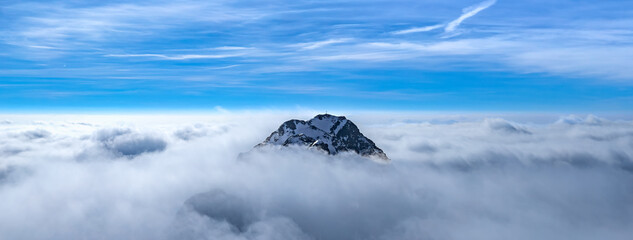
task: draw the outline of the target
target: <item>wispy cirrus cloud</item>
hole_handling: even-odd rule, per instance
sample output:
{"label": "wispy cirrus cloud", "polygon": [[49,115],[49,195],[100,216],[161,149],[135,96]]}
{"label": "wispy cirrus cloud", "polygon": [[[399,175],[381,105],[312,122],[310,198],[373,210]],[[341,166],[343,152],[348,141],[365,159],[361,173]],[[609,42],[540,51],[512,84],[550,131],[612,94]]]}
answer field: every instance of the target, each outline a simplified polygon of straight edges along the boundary
{"label": "wispy cirrus cloud", "polygon": [[455,31],[460,24],[465,20],[469,18],[474,16],[480,12],[488,8],[496,3],[496,0],[487,0],[476,5],[463,9],[463,14],[459,17],[456,19],[448,23],[445,28],[445,32],[451,32]]}
{"label": "wispy cirrus cloud", "polygon": [[4,40],[28,46],[33,45],[39,46],[64,47],[72,46],[77,47],[112,42],[112,37],[124,37],[145,38],[150,37],[157,33],[164,33],[168,30],[193,23],[199,23],[213,24],[230,21],[247,21],[263,17],[265,13],[256,10],[243,8],[237,9],[221,2],[179,1],[180,2],[166,3],[145,2],[121,4],[86,5],[74,4],[55,4],[28,2],[6,6],[10,10],[24,15],[15,14],[19,16],[6,28],[1,32],[12,33]]}
{"label": "wispy cirrus cloud", "polygon": [[224,46],[220,47],[213,48],[211,49],[220,50],[243,50],[254,49],[250,47],[233,46]]}
{"label": "wispy cirrus cloud", "polygon": [[[403,4],[386,1],[312,1],[250,1],[246,2],[184,0],[180,1],[142,0],[131,3],[94,1],[81,3],[63,0],[54,2],[30,1],[11,1],[2,7],[4,13],[0,18],[0,84],[15,90],[0,92],[0,102],[17,102],[9,99],[28,95],[34,89],[44,92],[97,92],[114,87],[118,89],[146,87],[148,95],[174,87],[173,81],[188,81],[178,85],[182,91],[220,89],[232,89],[218,94],[218,99],[228,99],[237,92],[283,85],[288,82],[308,86],[317,81],[334,88],[360,92],[345,94],[355,97],[362,91],[377,90],[404,92],[406,88],[420,90],[416,73],[447,71],[442,74],[465,74],[466,68],[483,74],[504,72],[502,78],[521,79],[523,85],[533,90],[541,88],[536,84],[542,77],[553,78],[552,82],[564,82],[572,89],[583,89],[576,85],[597,84],[610,87],[603,95],[631,95],[631,88],[615,89],[624,84],[632,87],[633,71],[629,60],[633,54],[633,34],[629,28],[633,19],[624,9],[631,9],[632,3],[608,0],[597,3],[567,1],[541,5],[523,1],[504,4],[489,0],[432,1],[423,3],[412,1]],[[232,83],[239,80],[240,84],[252,86],[246,90],[234,90]],[[504,85],[508,79],[496,79],[489,86]],[[508,86],[507,92],[521,93],[517,86]],[[363,81],[381,74],[380,79],[367,84]],[[464,90],[461,94],[472,97],[476,91]],[[472,86],[464,80],[457,82],[455,86]],[[203,88],[196,84],[209,84],[211,75],[213,84]],[[554,9],[557,14],[540,14]],[[589,14],[580,9],[597,9]],[[107,84],[95,79],[110,79]],[[581,95],[595,92],[582,90]]]}
{"label": "wispy cirrus cloud", "polygon": [[472,6],[463,9],[463,14],[456,19],[453,20],[446,24],[438,24],[429,26],[421,27],[417,27],[403,30],[392,32],[392,34],[398,35],[422,32],[426,32],[430,31],[444,27],[444,32],[449,33],[454,32],[461,23],[465,20],[469,18],[474,16],[480,12],[490,7],[496,3],[496,0],[488,0]]}
{"label": "wispy cirrus cloud", "polygon": [[240,66],[239,64],[235,64],[233,65],[222,66],[216,67],[210,67],[206,69],[216,70],[220,70],[234,68]]}
{"label": "wispy cirrus cloud", "polygon": [[441,28],[445,26],[444,24],[437,24],[435,25],[428,26],[422,27],[417,27],[404,30],[397,31],[393,32],[392,33],[396,35],[406,34],[422,32],[426,32]]}
{"label": "wispy cirrus cloud", "polygon": [[[514,42],[510,39],[497,37],[490,37],[488,38],[475,38],[455,40],[447,40],[432,42],[399,41],[388,41],[361,43],[343,46],[313,55],[302,56],[302,58],[323,61],[370,61],[375,62],[404,61],[414,59],[421,59],[423,62],[426,57],[462,57],[468,55],[482,55],[491,56],[505,53],[499,49],[502,48],[507,52],[512,48],[514,53],[524,47],[521,43]],[[436,58],[426,60],[428,61],[432,60],[438,61]]]}
{"label": "wispy cirrus cloud", "polygon": [[340,38],[336,39],[331,39],[320,41],[313,42],[301,43],[290,45],[293,47],[298,47],[303,50],[311,50],[335,44],[349,42],[354,39],[348,38]]}
{"label": "wispy cirrus cloud", "polygon": [[128,58],[132,57],[133,58],[137,57],[146,58],[154,58],[168,60],[178,60],[201,59],[214,59],[227,58],[241,56],[241,54],[191,54],[175,55],[153,54],[109,54],[105,57],[117,57]]}

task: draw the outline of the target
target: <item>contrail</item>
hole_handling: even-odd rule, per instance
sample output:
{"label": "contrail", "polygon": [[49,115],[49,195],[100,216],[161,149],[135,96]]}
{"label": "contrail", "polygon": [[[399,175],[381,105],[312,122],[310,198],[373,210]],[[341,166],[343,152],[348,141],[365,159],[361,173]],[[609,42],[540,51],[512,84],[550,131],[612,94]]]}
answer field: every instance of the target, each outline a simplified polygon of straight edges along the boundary
{"label": "contrail", "polygon": [[463,9],[463,13],[461,16],[447,24],[438,24],[429,26],[413,28],[393,32],[391,33],[397,35],[406,34],[431,31],[440,28],[444,27],[445,33],[452,32],[465,20],[488,8],[496,3],[496,0],[488,0],[472,6]]}
{"label": "contrail", "polygon": [[496,3],[496,0],[489,0],[480,3],[476,5],[471,6],[463,10],[464,13],[458,18],[448,23],[445,28],[445,32],[451,32],[455,30],[463,21],[471,17],[493,5]]}
{"label": "contrail", "polygon": [[413,33],[420,32],[425,32],[434,30],[439,28],[444,27],[444,24],[439,24],[435,25],[422,27],[412,28],[404,30],[398,31],[393,32],[392,34],[396,34],[396,35]]}

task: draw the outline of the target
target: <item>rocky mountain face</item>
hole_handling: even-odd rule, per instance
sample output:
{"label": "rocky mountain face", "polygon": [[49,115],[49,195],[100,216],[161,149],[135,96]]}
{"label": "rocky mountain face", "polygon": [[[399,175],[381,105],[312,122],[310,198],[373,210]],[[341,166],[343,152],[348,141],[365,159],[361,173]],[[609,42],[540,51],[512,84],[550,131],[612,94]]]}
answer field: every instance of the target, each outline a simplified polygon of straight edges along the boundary
{"label": "rocky mountain face", "polygon": [[389,159],[383,151],[375,145],[373,141],[363,135],[354,123],[343,116],[336,116],[328,114],[320,114],[307,121],[293,119],[285,122],[264,141],[255,147],[270,145],[280,145],[284,146],[293,145],[303,145],[312,148],[318,148],[332,155],[334,155],[340,152],[352,151],[364,156],[376,157],[385,161],[389,161]]}

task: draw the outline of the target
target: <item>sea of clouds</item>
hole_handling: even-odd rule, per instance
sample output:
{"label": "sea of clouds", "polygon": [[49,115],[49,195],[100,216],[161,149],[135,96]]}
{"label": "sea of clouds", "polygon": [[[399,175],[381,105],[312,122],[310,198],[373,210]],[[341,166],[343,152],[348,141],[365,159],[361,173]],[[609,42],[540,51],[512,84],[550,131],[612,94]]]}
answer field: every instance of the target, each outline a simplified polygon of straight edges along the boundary
{"label": "sea of clouds", "polygon": [[633,121],[601,118],[592,115],[537,118],[528,115],[517,116],[360,113],[346,115],[392,159],[388,164],[374,162],[352,153],[329,156],[322,152],[298,147],[269,147],[252,150],[253,146],[262,141],[284,121],[292,118],[309,119],[315,114],[309,112],[226,112],[204,115],[0,115],[0,235],[3,239],[630,239],[633,234]]}

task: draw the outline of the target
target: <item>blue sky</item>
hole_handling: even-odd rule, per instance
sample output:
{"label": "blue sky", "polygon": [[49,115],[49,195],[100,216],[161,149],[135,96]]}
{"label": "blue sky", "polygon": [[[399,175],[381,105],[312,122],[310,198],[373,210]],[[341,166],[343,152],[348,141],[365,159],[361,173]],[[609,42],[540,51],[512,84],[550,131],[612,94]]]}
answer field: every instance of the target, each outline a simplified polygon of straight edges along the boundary
{"label": "blue sky", "polygon": [[0,111],[108,110],[169,109],[196,110],[212,109],[218,106],[230,109],[281,108],[413,110],[524,111],[629,112],[633,110],[633,1],[569,1],[565,0],[489,1],[291,1],[281,0],[259,1],[23,1],[5,0],[0,5]]}

